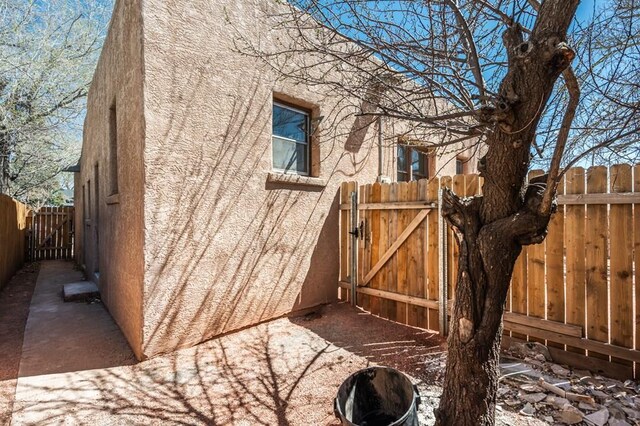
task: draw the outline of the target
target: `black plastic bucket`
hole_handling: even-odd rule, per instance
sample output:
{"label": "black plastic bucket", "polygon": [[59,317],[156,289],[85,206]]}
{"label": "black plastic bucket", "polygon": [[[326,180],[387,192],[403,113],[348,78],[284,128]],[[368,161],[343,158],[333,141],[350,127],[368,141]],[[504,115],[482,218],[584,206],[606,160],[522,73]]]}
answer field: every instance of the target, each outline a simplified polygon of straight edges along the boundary
{"label": "black plastic bucket", "polygon": [[420,398],[417,389],[404,374],[394,369],[386,367],[371,367],[359,371],[353,374],[343,382],[339,389],[334,404],[335,416],[340,419],[343,425],[350,426],[419,426],[417,408],[420,402]]}

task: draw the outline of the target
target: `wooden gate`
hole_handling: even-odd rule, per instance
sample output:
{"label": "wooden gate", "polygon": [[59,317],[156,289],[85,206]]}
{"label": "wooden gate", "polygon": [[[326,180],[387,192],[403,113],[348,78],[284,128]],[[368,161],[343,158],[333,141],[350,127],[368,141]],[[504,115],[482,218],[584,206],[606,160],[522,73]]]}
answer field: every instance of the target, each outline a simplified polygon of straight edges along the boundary
{"label": "wooden gate", "polygon": [[[542,243],[525,247],[515,265],[504,317],[504,344],[525,341],[537,341],[547,345],[552,356],[557,362],[619,378],[640,378],[640,166],[617,165],[609,167],[595,166],[585,170],[579,167],[569,169],[558,188],[558,207],[550,222],[548,236]],[[376,315],[406,324],[447,333],[447,312],[452,303],[456,282],[458,249],[451,230],[440,218],[438,194],[440,188],[449,187],[460,196],[472,196],[481,193],[481,180],[476,175],[458,175],[408,183],[360,185],[354,182],[344,183],[341,189],[341,250],[340,297],[350,301],[355,290],[357,305]],[[529,177],[542,173],[534,170]]]}
{"label": "wooden gate", "polygon": [[31,261],[63,259],[66,260],[73,259],[74,255],[74,207],[67,206],[65,207],[43,207],[37,212],[31,212],[27,219],[27,258]]}

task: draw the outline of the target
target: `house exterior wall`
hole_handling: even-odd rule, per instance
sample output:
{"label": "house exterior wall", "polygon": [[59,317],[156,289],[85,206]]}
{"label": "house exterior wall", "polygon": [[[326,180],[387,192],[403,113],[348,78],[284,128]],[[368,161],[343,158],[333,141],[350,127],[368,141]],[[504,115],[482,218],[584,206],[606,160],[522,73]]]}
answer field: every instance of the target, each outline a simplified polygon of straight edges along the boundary
{"label": "house exterior wall", "polygon": [[[312,158],[320,172],[317,179],[301,179],[307,183],[326,183],[316,187],[283,181],[279,175],[271,173],[271,116],[273,97],[316,111],[315,116],[330,114],[337,102],[321,90],[279,81],[254,59],[235,52],[234,35],[238,31],[249,37],[261,37],[270,44],[273,35],[263,16],[266,1],[227,2],[220,0],[196,0],[188,2],[148,0],[144,8],[146,133],[145,156],[145,210],[144,353],[148,356],[195,344],[208,338],[295,311],[333,301],[337,296],[338,264],[338,191],[340,182],[347,180],[375,181],[377,174],[376,132],[372,126],[358,148],[345,149],[346,140],[319,135],[319,150]],[[386,174],[391,174],[392,155],[387,156]],[[346,134],[353,121],[346,120],[341,130]]]}
{"label": "house exterior wall", "polygon": [[[363,117],[355,118],[327,88],[300,85],[276,76],[257,59],[239,53],[235,42],[239,35],[276,48],[278,35],[265,17],[279,3],[256,0],[229,2],[221,0],[117,0],[109,32],[89,94],[80,172],[76,177],[76,243],[79,263],[84,266],[90,279],[98,281],[105,303],[140,359],[201,342],[209,338],[280,316],[336,300],[339,267],[338,192],[341,181],[375,182],[378,172],[378,131],[375,122],[361,131]],[[272,172],[271,120],[274,99],[309,110],[314,118],[324,117],[312,139],[311,177],[284,175]],[[406,133],[406,125],[390,121],[384,123],[383,174],[396,180],[396,135]],[[118,193],[111,196],[110,109],[116,102]],[[443,174],[455,173],[455,158],[433,160],[433,171]]]}
{"label": "house exterior wall", "polygon": [[[120,327],[137,356],[142,357],[142,295],[143,273],[143,183],[144,179],[143,156],[144,133],[142,32],[140,0],[117,0],[108,35],[88,95],[80,173],[75,176],[76,224],[76,241],[79,264],[84,266],[88,278],[98,283],[104,303]],[[112,183],[110,141],[110,109],[114,106],[117,125],[117,163],[118,191],[112,195]]]}

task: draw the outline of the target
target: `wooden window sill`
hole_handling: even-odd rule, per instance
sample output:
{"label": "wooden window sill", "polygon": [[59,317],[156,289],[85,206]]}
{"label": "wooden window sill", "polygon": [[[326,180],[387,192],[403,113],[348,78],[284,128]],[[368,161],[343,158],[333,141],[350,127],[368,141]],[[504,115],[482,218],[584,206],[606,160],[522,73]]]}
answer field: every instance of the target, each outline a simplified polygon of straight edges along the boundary
{"label": "wooden window sill", "polygon": [[114,194],[107,197],[106,198],[106,204],[109,205],[119,204],[119,194]]}
{"label": "wooden window sill", "polygon": [[288,174],[273,172],[269,172],[267,175],[267,183],[275,184],[279,184],[300,186],[321,188],[326,187],[327,183],[325,179],[317,177],[304,176],[300,175],[292,174]]}

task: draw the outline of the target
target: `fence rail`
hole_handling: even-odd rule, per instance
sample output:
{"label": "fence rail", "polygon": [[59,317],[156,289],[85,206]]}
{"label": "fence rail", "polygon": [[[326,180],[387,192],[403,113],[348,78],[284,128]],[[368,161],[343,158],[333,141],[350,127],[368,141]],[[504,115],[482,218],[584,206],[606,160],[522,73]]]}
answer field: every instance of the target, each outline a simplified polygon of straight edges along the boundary
{"label": "fence rail", "polygon": [[[538,341],[546,344],[558,362],[605,373],[618,378],[640,377],[640,218],[640,166],[617,165],[611,167],[573,168],[568,170],[558,189],[558,209],[552,218],[546,240],[540,244],[526,247],[516,263],[506,306],[504,344],[520,340]],[[440,188],[449,187],[458,195],[472,196],[481,194],[481,179],[475,175],[459,175],[407,183],[359,185],[354,182],[343,183],[341,190],[341,249],[340,292],[343,299],[350,299],[352,233],[357,227],[358,305],[376,315],[406,324],[446,332],[446,312],[455,291],[458,249],[451,229],[442,223],[438,202]],[[356,192],[359,201],[357,223],[350,223],[351,192]],[[531,177],[542,172],[532,172]]]}

